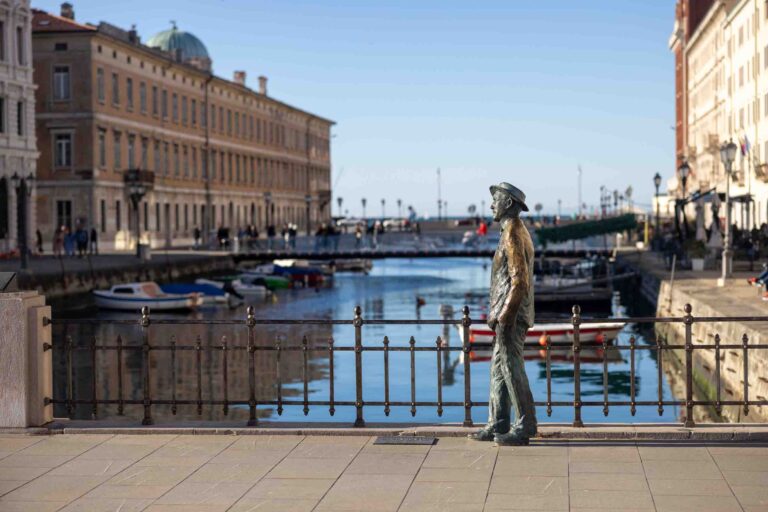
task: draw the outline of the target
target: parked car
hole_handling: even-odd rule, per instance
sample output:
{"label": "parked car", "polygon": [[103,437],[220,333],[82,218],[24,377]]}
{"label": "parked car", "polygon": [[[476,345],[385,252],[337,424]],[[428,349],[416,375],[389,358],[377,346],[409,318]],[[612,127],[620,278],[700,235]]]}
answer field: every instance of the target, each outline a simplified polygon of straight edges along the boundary
{"label": "parked car", "polygon": [[402,218],[393,218],[384,220],[383,225],[385,231],[400,231],[407,230],[410,225],[408,219]]}
{"label": "parked car", "polygon": [[362,219],[350,218],[341,218],[336,221],[336,227],[354,227],[360,224],[366,225],[366,221]]}

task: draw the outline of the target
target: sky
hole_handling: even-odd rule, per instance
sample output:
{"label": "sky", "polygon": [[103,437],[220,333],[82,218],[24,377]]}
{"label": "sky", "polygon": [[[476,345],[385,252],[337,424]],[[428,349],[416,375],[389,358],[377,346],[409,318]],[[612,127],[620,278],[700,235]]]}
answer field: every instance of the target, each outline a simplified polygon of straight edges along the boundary
{"label": "sky", "polygon": [[[383,198],[388,217],[397,214],[396,200],[414,207],[420,215],[437,215],[439,167],[442,193],[449,215],[464,215],[471,204],[488,212],[490,184],[508,180],[527,194],[529,207],[541,204],[544,212],[557,212],[559,199],[564,214],[578,209],[578,165],[582,168],[582,201],[592,208],[598,204],[600,186],[624,192],[631,185],[635,203],[650,207],[655,172],[668,179],[674,172],[674,57],[667,47],[674,19],[674,0],[534,0],[215,0],[72,0],[78,22],[106,21],[126,29],[135,23],[143,41],[176,22],[179,28],[196,34],[208,48],[216,75],[231,78],[234,70],[246,70],[250,87],[257,89],[257,75],[268,76],[270,96],[337,122],[332,131],[332,183],[335,215],[339,196],[351,216],[361,215],[361,198],[367,198],[367,215],[380,215]],[[33,7],[59,13],[59,0],[32,0]]]}

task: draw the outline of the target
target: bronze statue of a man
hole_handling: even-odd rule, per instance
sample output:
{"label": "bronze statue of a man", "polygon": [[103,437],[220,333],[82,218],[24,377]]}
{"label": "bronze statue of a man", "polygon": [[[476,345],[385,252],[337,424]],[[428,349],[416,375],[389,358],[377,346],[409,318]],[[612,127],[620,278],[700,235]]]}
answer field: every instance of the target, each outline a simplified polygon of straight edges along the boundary
{"label": "bronze statue of a man", "polygon": [[[523,352],[526,335],[534,320],[534,307],[533,274],[534,250],[530,234],[519,216],[521,211],[528,211],[523,192],[509,183],[503,182],[490,188],[493,199],[491,207],[495,221],[500,222],[501,232],[499,244],[493,259],[491,281],[488,324],[496,333],[490,375],[489,421],[486,427],[468,437],[482,441],[494,441],[500,445],[525,444],[538,432],[534,402],[525,370]],[[517,420],[512,424],[510,416],[513,407]]]}

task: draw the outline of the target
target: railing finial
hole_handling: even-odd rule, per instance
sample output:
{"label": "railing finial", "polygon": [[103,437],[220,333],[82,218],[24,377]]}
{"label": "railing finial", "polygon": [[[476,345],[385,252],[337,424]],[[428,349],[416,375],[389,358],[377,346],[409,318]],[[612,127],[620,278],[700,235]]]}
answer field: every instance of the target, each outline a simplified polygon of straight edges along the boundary
{"label": "railing finial", "polygon": [[145,327],[149,325],[150,321],[150,310],[148,306],[143,306],[141,309],[141,325]]}
{"label": "railing finial", "polygon": [[255,311],[253,306],[252,305],[247,307],[247,314],[246,323],[249,327],[253,327],[255,324]]}

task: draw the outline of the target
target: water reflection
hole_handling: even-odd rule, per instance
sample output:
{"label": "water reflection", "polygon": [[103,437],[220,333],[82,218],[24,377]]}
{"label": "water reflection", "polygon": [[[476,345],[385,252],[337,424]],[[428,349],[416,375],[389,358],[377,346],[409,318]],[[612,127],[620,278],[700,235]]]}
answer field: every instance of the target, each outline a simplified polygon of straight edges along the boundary
{"label": "water reflection", "polygon": [[[361,305],[364,319],[437,319],[440,304],[450,304],[460,313],[467,291],[488,286],[488,269],[483,259],[377,260],[371,275],[338,274],[329,289],[282,290],[271,300],[255,304],[257,318],[352,319],[354,306]],[[249,392],[248,355],[242,348],[248,344],[245,325],[154,325],[150,326],[151,344],[169,345],[172,339],[180,346],[220,347],[200,352],[199,385],[197,352],[177,350],[175,380],[173,376],[170,350],[151,352],[151,397],[170,401],[174,394],[178,400],[203,400],[223,400],[224,388],[222,343],[227,340],[228,400],[247,401]],[[88,350],[73,353],[73,394],[76,399],[90,399],[94,391],[99,399],[117,400],[120,392],[119,377],[122,372],[123,399],[142,400],[143,392],[141,372],[142,354],[140,350],[124,350],[120,367],[115,350],[97,353],[95,361]],[[308,399],[326,402],[330,396],[328,341],[333,338],[335,346],[348,347],[355,343],[352,325],[259,326],[255,329],[257,346],[300,346],[305,335],[310,346],[323,349],[307,353]],[[451,347],[461,345],[455,329],[437,325],[363,325],[363,345],[382,347],[385,334],[393,346],[407,347],[411,335],[418,346],[434,346],[439,335]],[[115,346],[119,335],[125,347],[137,348],[142,344],[139,325],[68,325],[56,325],[53,343],[62,344],[68,335],[77,346],[88,346],[95,337],[97,343]],[[365,407],[365,421],[462,421],[464,412],[462,407],[447,407],[440,417],[436,407],[418,407],[414,419],[408,407],[393,407],[388,417],[382,407]],[[332,418],[327,406],[313,406],[305,417],[302,406],[286,406],[280,417],[274,405],[259,404],[259,419],[298,421],[354,421],[354,407],[338,407]],[[440,354],[442,373],[439,378],[444,401],[464,402],[464,368],[461,351],[444,351]],[[304,360],[302,351],[281,351],[279,372],[283,399],[303,399]],[[631,386],[629,353],[610,349],[604,354],[609,364],[608,391],[610,400],[628,400]],[[256,351],[256,394],[258,402],[275,401],[278,393],[278,365],[275,351]],[[573,401],[573,370],[571,350],[551,350],[552,400]],[[436,352],[416,352],[416,401],[436,401],[438,388]],[[393,351],[389,355],[390,401],[411,401],[410,353]],[[603,396],[603,355],[600,348],[586,347],[581,351],[582,396]],[[363,392],[365,401],[383,401],[385,375],[382,352],[363,352]],[[632,418],[627,407],[613,407],[607,420],[599,408],[584,408],[584,421],[677,421],[677,409],[667,408],[660,419],[655,408],[640,408]],[[638,400],[657,400],[657,367],[653,351],[636,351],[635,386]],[[354,352],[347,351],[333,354],[335,400],[355,401]],[[196,404],[178,405],[176,419],[248,420],[248,407],[230,406],[225,416],[223,404],[198,408]],[[536,401],[546,401],[546,373],[543,350],[526,351],[526,367]],[[487,401],[490,353],[475,352],[471,368],[473,402]],[[55,398],[66,398],[66,359],[62,351],[55,351]],[[246,312],[242,309],[207,309],[197,312],[195,318],[244,320]],[[138,320],[138,316],[93,311],[77,314],[88,317]],[[646,337],[629,324],[619,336],[619,343],[627,344],[631,334],[642,344]],[[173,416],[170,405],[152,406],[156,421],[170,421]],[[98,407],[97,418],[117,418],[117,403]],[[572,421],[571,408],[555,408],[550,421]],[[90,418],[93,412],[89,405],[78,405],[73,417]],[[125,405],[126,416],[141,419],[141,405]],[[488,411],[482,406],[473,408],[473,420],[483,422]],[[673,398],[666,379],[663,385],[664,400]],[[66,407],[58,405],[56,416],[66,416]],[[537,413],[545,420],[546,412],[542,407]]]}

